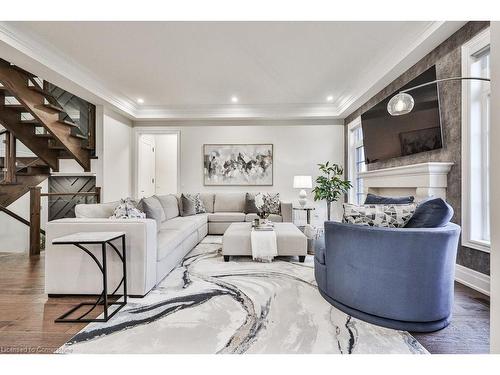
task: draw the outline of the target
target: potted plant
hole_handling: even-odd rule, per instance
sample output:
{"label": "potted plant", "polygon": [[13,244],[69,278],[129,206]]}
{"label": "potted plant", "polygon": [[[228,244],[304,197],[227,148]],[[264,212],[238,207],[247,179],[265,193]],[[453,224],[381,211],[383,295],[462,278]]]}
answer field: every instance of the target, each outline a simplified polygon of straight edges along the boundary
{"label": "potted plant", "polygon": [[316,180],[316,186],[312,191],[314,194],[314,201],[326,200],[327,204],[327,214],[328,222],[331,218],[331,203],[339,200],[341,196],[347,193],[352,186],[351,182],[342,178],[343,172],[343,168],[337,164],[332,164],[328,161],[323,164],[318,164],[320,172],[322,172],[322,175],[318,176]]}

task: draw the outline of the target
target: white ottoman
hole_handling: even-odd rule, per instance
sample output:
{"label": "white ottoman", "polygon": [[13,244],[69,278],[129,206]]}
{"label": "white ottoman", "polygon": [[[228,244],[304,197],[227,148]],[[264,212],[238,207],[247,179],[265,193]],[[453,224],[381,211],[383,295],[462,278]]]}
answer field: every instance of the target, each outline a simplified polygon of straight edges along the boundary
{"label": "white ottoman", "polygon": [[[278,256],[298,256],[300,262],[303,262],[307,253],[307,237],[292,223],[274,223],[274,228],[277,239],[277,244]],[[252,254],[250,233],[252,229],[252,223],[246,222],[244,223],[233,223],[228,227],[223,236],[222,252],[226,263],[230,256],[251,256]]]}

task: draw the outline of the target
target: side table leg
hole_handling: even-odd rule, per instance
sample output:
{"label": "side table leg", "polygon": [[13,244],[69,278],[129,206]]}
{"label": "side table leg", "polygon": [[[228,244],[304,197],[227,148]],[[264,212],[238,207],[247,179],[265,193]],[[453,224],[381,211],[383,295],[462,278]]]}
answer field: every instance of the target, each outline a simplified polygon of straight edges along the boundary
{"label": "side table leg", "polygon": [[106,243],[102,243],[102,249],[103,271],[103,289],[104,311],[104,319],[107,320],[108,318],[108,298],[107,277],[107,270],[106,249]]}
{"label": "side table leg", "polygon": [[122,246],[123,266],[123,275],[124,283],[123,288],[124,298],[124,302],[127,303],[127,281],[126,262],[126,241],[125,236],[122,236]]}
{"label": "side table leg", "polygon": [[310,224],[310,210],[306,210],[307,216],[307,224]]}

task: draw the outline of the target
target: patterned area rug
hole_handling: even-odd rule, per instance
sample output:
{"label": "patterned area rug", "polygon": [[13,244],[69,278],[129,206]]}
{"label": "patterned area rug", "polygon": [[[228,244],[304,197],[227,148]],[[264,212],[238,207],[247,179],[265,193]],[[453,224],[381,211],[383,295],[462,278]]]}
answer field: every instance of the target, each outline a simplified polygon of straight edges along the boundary
{"label": "patterned area rug", "polygon": [[131,298],[126,307],[107,323],[91,323],[59,349],[59,353],[284,353],[292,354],[323,353],[349,354],[354,353],[428,353],[408,332],[382,328],[356,319],[334,308],[320,296],[314,279],[313,257],[308,256],[305,263],[298,263],[292,258],[279,258],[271,263],[257,263],[246,257],[232,258],[231,262],[224,262],[221,253],[221,237],[208,236],[152,291],[145,298]]}

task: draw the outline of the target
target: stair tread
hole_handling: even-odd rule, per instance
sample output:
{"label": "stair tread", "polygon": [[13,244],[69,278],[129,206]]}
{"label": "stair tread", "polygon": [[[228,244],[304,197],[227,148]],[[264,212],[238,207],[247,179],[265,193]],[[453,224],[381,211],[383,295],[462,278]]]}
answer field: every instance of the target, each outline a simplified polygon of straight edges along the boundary
{"label": "stair tread", "polygon": [[79,127],[78,124],[75,123],[68,120],[59,120],[60,123],[73,127],[77,127],[77,128]]}
{"label": "stair tread", "polygon": [[60,112],[64,112],[63,108],[60,107],[50,103],[44,103],[43,106],[52,110]]}
{"label": "stair tread", "polygon": [[12,104],[4,103],[4,106],[9,108],[18,109],[22,109],[20,108],[24,109],[25,107],[21,104]]}
{"label": "stair tread", "polygon": [[87,140],[87,137],[83,136],[85,135],[77,134],[69,134],[72,136],[79,139],[83,140]]}
{"label": "stair tread", "polygon": [[46,91],[44,89],[37,86],[28,86],[29,88],[30,89],[39,93],[45,96],[46,97],[52,97],[52,95]]}

